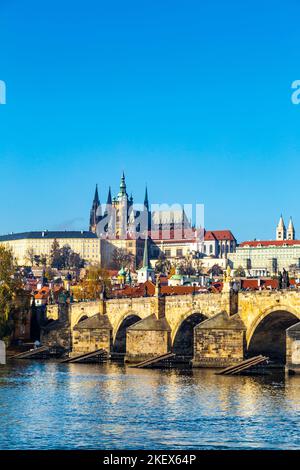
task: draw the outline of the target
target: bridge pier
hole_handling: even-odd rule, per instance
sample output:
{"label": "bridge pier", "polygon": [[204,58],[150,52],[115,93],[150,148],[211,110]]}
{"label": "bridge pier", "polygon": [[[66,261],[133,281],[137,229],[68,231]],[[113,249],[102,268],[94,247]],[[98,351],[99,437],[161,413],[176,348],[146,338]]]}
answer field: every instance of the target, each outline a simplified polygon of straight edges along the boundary
{"label": "bridge pier", "polygon": [[245,347],[245,337],[246,327],[237,313],[230,318],[226,312],[221,312],[210,319],[206,320],[198,325],[194,329],[194,350],[193,367],[224,367],[236,364],[244,359]]}
{"label": "bridge pier", "polygon": [[286,331],[286,369],[288,372],[300,374],[300,322],[290,327]]}
{"label": "bridge pier", "polygon": [[164,318],[157,318],[154,313],[145,319],[138,322],[131,326],[127,329],[125,362],[130,363],[137,363],[165,354],[171,350],[171,329],[166,319]]}
{"label": "bridge pier", "polygon": [[73,328],[72,335],[72,356],[74,355],[90,353],[97,350],[104,349],[109,354],[112,348],[112,327],[107,316],[107,315],[97,314],[80,322]]}
{"label": "bridge pier", "polygon": [[165,297],[161,296],[160,281],[159,277],[157,277],[155,292],[155,296],[151,300],[151,307],[153,314],[129,327],[126,334],[126,351],[125,362],[132,363],[138,363],[165,354],[171,350],[171,328],[166,319],[165,314]]}

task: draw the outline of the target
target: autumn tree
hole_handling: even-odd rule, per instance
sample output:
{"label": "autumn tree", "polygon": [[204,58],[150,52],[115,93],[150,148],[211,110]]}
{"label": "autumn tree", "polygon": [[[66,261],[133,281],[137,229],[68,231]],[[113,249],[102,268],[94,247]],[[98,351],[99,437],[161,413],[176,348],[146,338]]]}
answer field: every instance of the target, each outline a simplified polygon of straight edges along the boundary
{"label": "autumn tree", "polygon": [[166,256],[163,252],[159,254],[158,260],[155,265],[155,272],[159,274],[159,273],[162,274],[169,275],[170,271],[172,267],[171,263],[167,258]]}
{"label": "autumn tree", "polygon": [[181,275],[186,275],[190,276],[195,274],[195,269],[193,266],[193,264],[192,259],[185,257],[180,263],[178,267],[178,270]]}
{"label": "autumn tree", "polygon": [[33,249],[34,248],[28,248],[28,249],[25,256],[26,262],[28,262],[32,267],[34,264],[35,253]]}
{"label": "autumn tree", "polygon": [[223,269],[217,264],[215,264],[210,268],[209,273],[210,274],[214,277],[220,276],[223,275]]}
{"label": "autumn tree", "polygon": [[132,267],[134,261],[134,257],[133,254],[124,249],[120,248],[115,248],[112,257],[112,265],[114,269],[119,270],[123,267],[123,268],[127,268]]}
{"label": "autumn tree", "polygon": [[111,287],[111,282],[108,271],[103,268],[99,266],[91,266],[87,268],[85,277],[77,287],[73,288],[74,296],[77,299],[85,298],[86,299],[92,299],[94,300],[100,298],[101,293],[107,294]]}

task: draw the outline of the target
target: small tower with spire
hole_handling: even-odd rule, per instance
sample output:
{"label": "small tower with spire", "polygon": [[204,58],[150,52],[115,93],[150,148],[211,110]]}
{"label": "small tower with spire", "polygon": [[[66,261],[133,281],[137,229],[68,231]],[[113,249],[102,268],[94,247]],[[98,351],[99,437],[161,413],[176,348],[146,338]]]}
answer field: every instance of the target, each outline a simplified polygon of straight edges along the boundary
{"label": "small tower with spire", "polygon": [[99,197],[98,192],[98,186],[96,183],[96,187],[93,201],[92,206],[90,213],[90,219],[89,230],[95,233],[97,228],[97,224],[101,217],[101,209]]}
{"label": "small tower with spire", "polygon": [[126,186],[124,170],[121,177],[120,188],[120,190],[118,194],[118,197],[119,201],[123,199],[126,199],[128,202],[128,195],[126,191]]}
{"label": "small tower with spire", "polygon": [[149,206],[149,202],[148,193],[147,184],[145,190],[144,205],[144,209],[146,213],[147,229],[148,232],[151,228],[151,214]]}
{"label": "small tower with spire", "polygon": [[279,222],[276,229],[276,240],[280,240],[279,241],[287,239],[286,238],[286,229],[282,215],[281,214]]}
{"label": "small tower with spire", "polygon": [[143,283],[149,280],[153,282],[155,281],[155,273],[154,269],[150,266],[149,260],[148,249],[148,239],[145,239],[144,251],[143,258],[143,264],[141,268],[137,271],[138,277],[138,283]]}
{"label": "small tower with spire", "polygon": [[292,217],[290,217],[289,223],[287,231],[287,240],[295,240],[295,231],[292,219]]}

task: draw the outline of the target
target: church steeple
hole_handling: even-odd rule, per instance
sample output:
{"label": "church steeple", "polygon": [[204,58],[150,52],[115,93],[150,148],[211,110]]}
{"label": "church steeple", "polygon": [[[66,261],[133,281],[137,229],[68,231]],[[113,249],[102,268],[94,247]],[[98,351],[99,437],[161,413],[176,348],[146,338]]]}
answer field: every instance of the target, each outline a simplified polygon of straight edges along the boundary
{"label": "church steeple", "polygon": [[144,249],[143,260],[143,266],[141,267],[145,268],[149,268],[149,263],[148,246],[148,238],[146,238],[145,241]]}
{"label": "church steeple", "polygon": [[289,223],[287,231],[287,240],[295,240],[295,231],[292,219],[292,217],[290,217]]}
{"label": "church steeple", "polygon": [[276,240],[285,240],[286,238],[286,229],[282,215],[281,214],[279,222],[276,229]]}
{"label": "church steeple", "polygon": [[89,230],[95,233],[97,224],[101,216],[101,209],[98,191],[98,185],[96,184],[95,192],[91,210],[90,213],[90,221]]}

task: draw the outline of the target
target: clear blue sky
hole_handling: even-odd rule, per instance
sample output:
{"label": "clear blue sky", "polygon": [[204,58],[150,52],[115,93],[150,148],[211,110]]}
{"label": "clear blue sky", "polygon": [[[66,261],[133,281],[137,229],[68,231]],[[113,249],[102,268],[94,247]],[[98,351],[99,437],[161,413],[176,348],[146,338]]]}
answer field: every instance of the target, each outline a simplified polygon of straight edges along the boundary
{"label": "clear blue sky", "polygon": [[277,1],[125,0],[42,0],[0,0],[0,78],[7,84],[7,105],[0,105],[0,233],[39,229],[70,228],[86,228],[95,184],[99,184],[101,201],[105,200],[109,183],[117,193],[121,170],[125,170],[128,186],[138,203],[143,199],[145,182],[148,183],[150,202],[205,203],[205,228],[212,229],[230,228],[240,241],[253,238],[272,238],[281,211],[286,219],[291,213],[300,237],[299,195],[300,107],[291,104],[291,82],[300,78],[300,4],[298,0]]}

